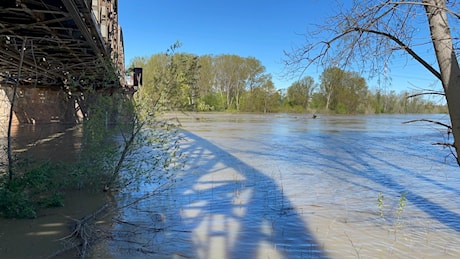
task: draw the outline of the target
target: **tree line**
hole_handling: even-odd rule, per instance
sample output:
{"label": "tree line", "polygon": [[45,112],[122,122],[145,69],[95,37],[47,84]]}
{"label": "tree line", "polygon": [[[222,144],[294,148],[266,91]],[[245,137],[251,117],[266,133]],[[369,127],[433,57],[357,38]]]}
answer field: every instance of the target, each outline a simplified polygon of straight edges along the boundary
{"label": "tree line", "polygon": [[[274,85],[271,74],[267,73],[265,68],[259,60],[253,57],[243,57],[228,54],[220,55],[206,55],[200,56],[187,53],[161,53],[146,57],[137,57],[133,59],[131,67],[143,67],[143,79],[142,94],[144,102],[159,101],[169,109],[180,109],[190,111],[229,111],[271,113],[280,112],[313,113],[358,114],[393,113],[446,113],[447,109],[444,105],[440,105],[409,92],[395,93],[395,91],[369,90],[366,80],[356,72],[346,71],[336,67],[330,67],[324,70],[321,75],[318,83],[310,76],[306,76],[294,82],[286,89],[279,90]],[[159,93],[165,93],[166,89],[168,93],[168,98],[158,97]]]}

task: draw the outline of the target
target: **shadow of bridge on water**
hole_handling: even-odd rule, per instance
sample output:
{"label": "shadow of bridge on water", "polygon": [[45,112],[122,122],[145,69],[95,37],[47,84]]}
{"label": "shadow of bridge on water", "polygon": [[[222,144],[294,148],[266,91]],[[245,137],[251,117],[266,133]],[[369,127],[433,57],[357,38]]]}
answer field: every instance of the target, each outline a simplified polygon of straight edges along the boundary
{"label": "shadow of bridge on water", "polygon": [[177,184],[162,194],[143,201],[135,207],[125,209],[122,218],[130,221],[130,225],[118,225],[115,232],[116,236],[112,243],[114,258],[175,258],[179,257],[192,258],[322,258],[326,257],[301,216],[302,212],[298,212],[283,193],[283,188],[278,185],[274,179],[248,165],[234,156],[210,142],[190,132],[184,132],[187,142],[183,144],[183,152],[188,155],[185,172]]}

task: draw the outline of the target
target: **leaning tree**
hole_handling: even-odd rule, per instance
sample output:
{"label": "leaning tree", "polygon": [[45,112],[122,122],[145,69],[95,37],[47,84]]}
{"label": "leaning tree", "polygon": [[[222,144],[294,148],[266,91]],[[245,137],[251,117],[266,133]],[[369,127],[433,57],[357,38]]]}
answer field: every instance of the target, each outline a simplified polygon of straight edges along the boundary
{"label": "leaning tree", "polygon": [[308,33],[304,44],[286,52],[286,64],[291,72],[301,71],[313,64],[328,66],[332,64],[340,66],[360,66],[361,70],[371,75],[386,70],[391,61],[398,55],[404,54],[408,59],[417,61],[436,77],[442,84],[444,90],[440,94],[444,95],[446,99],[451,122],[451,126],[447,125],[449,133],[452,133],[454,141],[448,145],[454,148],[459,166],[460,145],[457,145],[460,139],[460,70],[457,53],[460,43],[460,31],[458,27],[460,20],[460,4],[453,0],[355,0],[349,8],[338,5],[337,15],[331,17],[316,27],[317,31]]}

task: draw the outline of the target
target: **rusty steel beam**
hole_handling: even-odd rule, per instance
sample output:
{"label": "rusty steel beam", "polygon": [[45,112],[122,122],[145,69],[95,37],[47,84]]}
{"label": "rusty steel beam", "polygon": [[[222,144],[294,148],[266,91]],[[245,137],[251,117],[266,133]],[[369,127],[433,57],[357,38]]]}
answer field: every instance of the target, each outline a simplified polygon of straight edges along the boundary
{"label": "rusty steel beam", "polygon": [[[99,59],[102,58],[100,54],[101,50],[103,56],[107,56],[107,50],[104,42],[101,35],[92,33],[91,28],[88,28],[88,24],[86,24],[82,19],[88,19],[89,15],[85,14],[84,10],[80,10],[75,3],[78,0],[63,0],[63,4],[65,5],[71,16],[77,25],[78,28],[83,35],[86,40],[91,46],[93,50],[97,55]],[[89,10],[89,14],[91,15],[91,10]]]}
{"label": "rusty steel beam", "polygon": [[[119,87],[121,83],[113,82],[107,82],[107,77],[112,78],[123,72],[124,61],[120,60],[123,55],[123,45],[118,38],[118,20],[117,15],[105,18],[110,20],[111,27],[106,29],[112,32],[110,37],[104,38],[99,27],[100,25],[94,16],[90,0],[32,0],[10,1],[0,0],[0,84],[17,80],[24,84],[40,85],[44,87],[63,88],[63,82],[73,82],[73,85],[80,85],[81,89],[88,88]],[[26,46],[21,79],[17,79],[20,47],[25,40]],[[117,0],[101,0],[106,2],[105,8],[111,8],[116,11]],[[120,77],[120,82],[124,79]]]}

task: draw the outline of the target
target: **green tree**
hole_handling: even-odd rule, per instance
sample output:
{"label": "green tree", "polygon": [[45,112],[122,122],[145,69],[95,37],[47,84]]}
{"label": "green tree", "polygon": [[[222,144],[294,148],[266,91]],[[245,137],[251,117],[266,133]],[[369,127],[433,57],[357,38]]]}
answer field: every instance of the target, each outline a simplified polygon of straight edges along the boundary
{"label": "green tree", "polygon": [[378,114],[387,112],[387,102],[386,97],[379,88],[375,91],[376,92],[371,94],[370,102],[371,102],[370,106],[372,107],[373,113],[374,113]]}
{"label": "green tree", "polygon": [[218,89],[222,98],[225,100],[225,109],[231,109],[234,103],[235,99],[235,95],[239,86],[237,85],[239,68],[240,62],[240,57],[233,55],[220,55],[215,58],[214,74],[215,78],[214,82]]}
{"label": "green tree", "polygon": [[213,89],[214,85],[213,83],[214,79],[213,70],[213,57],[210,55],[203,55],[198,58],[198,62],[199,72],[198,70],[197,84],[196,82],[198,93],[197,98],[198,98],[196,107],[198,111],[205,111],[214,110],[219,107],[219,103],[216,99],[215,91]]}
{"label": "green tree", "polygon": [[173,54],[173,62],[177,68],[177,77],[176,79],[178,87],[177,87],[175,92],[171,93],[171,97],[174,101],[175,107],[176,109],[197,110],[197,102],[199,98],[199,92],[198,79],[200,67],[198,63],[199,57],[195,55],[183,53],[178,54]]}
{"label": "green tree", "polygon": [[311,101],[310,104],[310,108],[318,110],[322,110],[325,109],[326,105],[326,98],[324,94],[320,92],[314,92],[312,95]]}
{"label": "green tree", "polygon": [[353,114],[362,112],[365,110],[364,105],[367,101],[367,95],[368,91],[367,84],[364,78],[361,77],[358,73],[354,72],[349,72],[345,74],[346,78],[344,84],[341,94],[339,98],[341,103],[345,106],[347,113]]}
{"label": "green tree", "polygon": [[260,61],[253,57],[252,57],[245,58],[244,63],[245,63],[244,80],[245,89],[251,91],[251,90],[264,84],[269,80],[271,81],[271,77],[266,74],[265,70],[266,70],[264,66],[262,65]]}
{"label": "green tree", "polygon": [[252,98],[256,97],[253,90],[267,83],[267,76],[265,73],[265,67],[256,59],[252,57],[245,58],[235,55],[221,55],[216,57],[215,58],[213,64],[215,90],[220,94],[221,100],[225,100],[225,109],[235,109],[238,111],[242,110],[241,103],[243,97],[248,98],[246,91],[252,92],[249,96]]}
{"label": "green tree", "polygon": [[135,58],[131,66],[143,68],[143,87],[138,91],[139,95],[138,102],[149,104],[153,107],[157,107],[161,104],[164,109],[180,109],[195,110],[200,93],[198,81],[200,66],[198,63],[199,57],[195,55],[184,53],[162,53],[153,55],[149,58]]}
{"label": "green tree", "polygon": [[308,105],[312,96],[312,92],[313,92],[316,86],[313,78],[309,76],[307,76],[291,84],[287,91],[287,96],[289,104],[293,107],[296,106],[300,106],[307,111],[308,109]]}
{"label": "green tree", "polygon": [[325,109],[333,111],[337,113],[357,113],[362,103],[364,102],[367,94],[367,85],[365,79],[361,77],[355,72],[348,72],[336,67],[331,67],[322,72],[321,79],[321,91],[326,101]]}
{"label": "green tree", "polygon": [[245,96],[242,103],[242,112],[256,112],[261,113],[259,112],[268,113],[277,112],[279,109],[280,103],[279,105],[280,96],[279,92],[274,88],[273,82],[271,80],[267,81],[261,86],[256,87],[250,91],[246,91]]}
{"label": "green tree", "polygon": [[266,113],[277,112],[278,109],[280,104],[279,102],[280,98],[280,94],[279,93],[275,88],[273,83],[272,80],[268,80],[260,87],[263,92],[263,99],[264,103],[263,112]]}
{"label": "green tree", "polygon": [[321,90],[326,100],[325,110],[335,110],[338,104],[338,96],[341,86],[342,88],[342,83],[344,76],[344,71],[336,67],[325,69],[320,77],[321,81],[320,88],[321,86]]}

